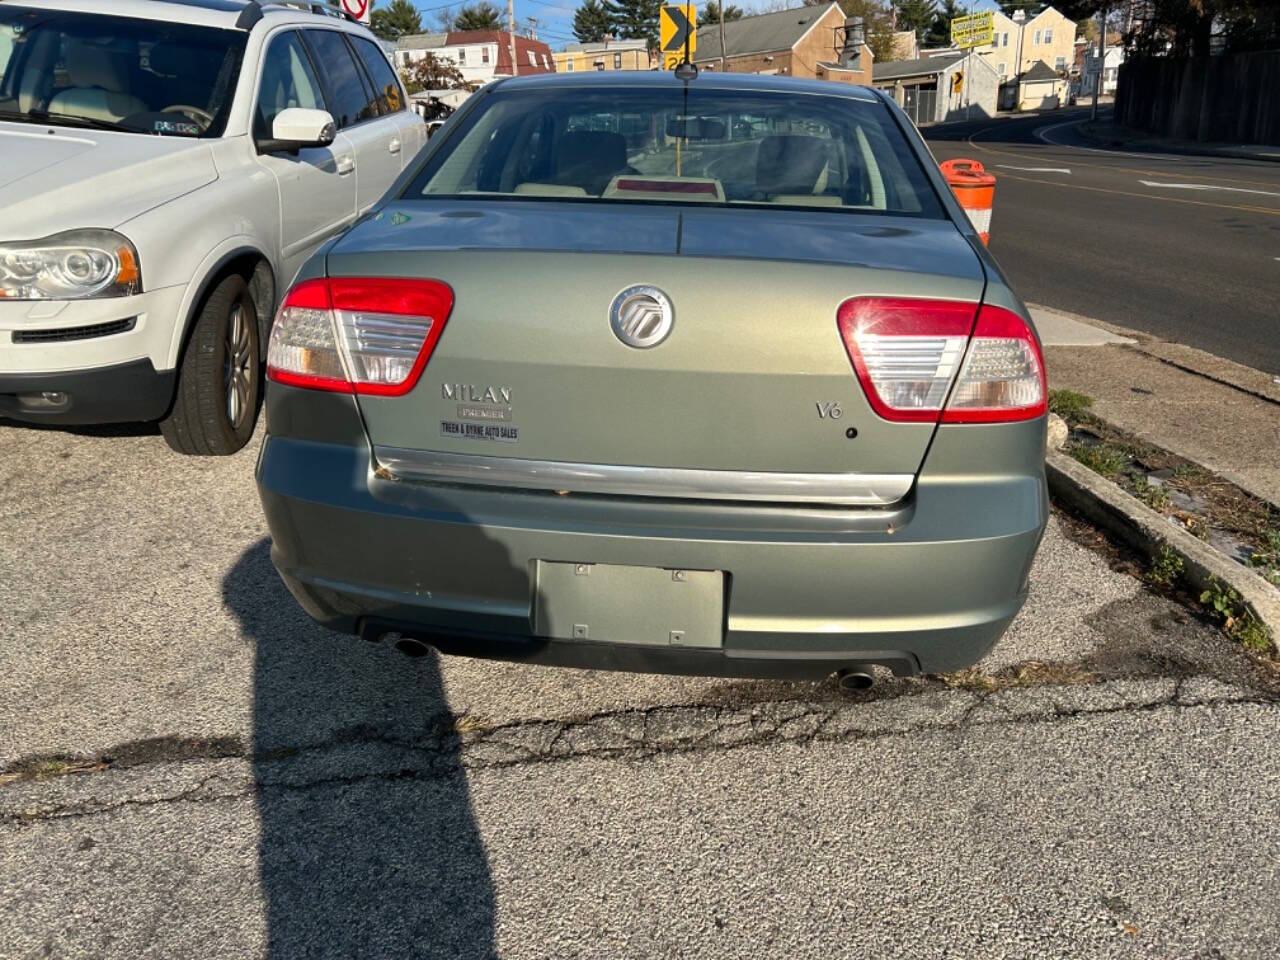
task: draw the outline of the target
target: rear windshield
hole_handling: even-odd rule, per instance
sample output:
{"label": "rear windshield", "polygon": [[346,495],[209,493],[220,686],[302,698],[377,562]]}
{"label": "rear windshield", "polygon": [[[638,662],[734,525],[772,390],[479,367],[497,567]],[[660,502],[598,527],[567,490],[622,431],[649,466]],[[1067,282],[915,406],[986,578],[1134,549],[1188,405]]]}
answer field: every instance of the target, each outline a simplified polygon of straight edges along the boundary
{"label": "rear windshield", "polygon": [[683,88],[550,86],[537,89],[497,90],[463,117],[406,190],[405,197],[506,197],[528,200],[706,203],[828,208],[944,218],[940,204],[919,162],[884,104],[845,97],[771,91],[748,92],[699,87],[696,81]]}
{"label": "rear windshield", "polygon": [[245,47],[245,32],[102,14],[89,14],[0,4],[0,119],[44,125],[85,126],[148,135],[216,138],[224,130]]}

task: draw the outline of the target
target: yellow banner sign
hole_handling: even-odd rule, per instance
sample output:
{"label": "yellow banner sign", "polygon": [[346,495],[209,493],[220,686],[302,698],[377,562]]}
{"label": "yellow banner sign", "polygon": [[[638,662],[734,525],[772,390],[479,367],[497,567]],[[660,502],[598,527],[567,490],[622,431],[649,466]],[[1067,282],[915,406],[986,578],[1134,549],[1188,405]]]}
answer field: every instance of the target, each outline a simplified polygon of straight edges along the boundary
{"label": "yellow banner sign", "polygon": [[[691,61],[696,50],[696,5],[665,5],[660,8],[660,47],[664,56],[664,63],[675,66],[683,60],[686,48]],[[671,54],[679,54],[679,59],[670,64]]]}
{"label": "yellow banner sign", "polygon": [[956,18],[951,21],[951,44],[962,49],[991,44],[994,34],[994,11],[989,11],[964,17]]}

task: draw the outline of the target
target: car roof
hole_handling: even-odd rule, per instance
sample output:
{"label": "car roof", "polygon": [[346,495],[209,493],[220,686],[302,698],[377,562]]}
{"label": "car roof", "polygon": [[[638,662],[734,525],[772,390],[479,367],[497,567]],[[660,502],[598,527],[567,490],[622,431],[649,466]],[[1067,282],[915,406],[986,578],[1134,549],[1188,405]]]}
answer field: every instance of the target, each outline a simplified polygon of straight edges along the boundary
{"label": "car roof", "polygon": [[256,5],[262,10],[263,19],[272,22],[321,23],[340,24],[366,31],[364,25],[348,18],[335,6],[323,0],[111,0],[109,8],[104,10],[103,0],[17,0],[17,5],[31,8],[118,16],[233,29],[247,8]]}
{"label": "car roof", "polygon": [[[724,73],[704,69],[689,84],[690,90],[706,89],[811,94],[842,97],[867,102],[875,102],[880,98],[870,87],[787,76],[762,75],[739,73]],[[503,89],[522,89],[528,87],[597,87],[681,88],[684,82],[676,78],[672,71],[651,70],[647,71],[602,71],[562,72],[504,79],[498,82]]]}

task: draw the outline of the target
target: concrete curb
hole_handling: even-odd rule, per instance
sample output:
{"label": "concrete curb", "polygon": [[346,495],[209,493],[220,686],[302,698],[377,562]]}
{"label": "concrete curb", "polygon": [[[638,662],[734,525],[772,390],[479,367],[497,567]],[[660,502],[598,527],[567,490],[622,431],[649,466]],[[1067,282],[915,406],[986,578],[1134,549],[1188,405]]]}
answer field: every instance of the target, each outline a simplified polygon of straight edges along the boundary
{"label": "concrete curb", "polygon": [[1049,488],[1054,498],[1149,558],[1155,557],[1164,546],[1181,557],[1183,564],[1182,579],[1198,592],[1210,588],[1211,580],[1235,590],[1254,617],[1269,629],[1274,644],[1280,640],[1280,592],[1258,576],[1179,527],[1116,485],[1085,467],[1066,454],[1051,450],[1046,453],[1046,470]]}
{"label": "concrete curb", "polygon": [[1225,145],[1217,147],[1202,145],[1189,141],[1147,136],[1126,131],[1110,134],[1102,133],[1093,128],[1091,121],[1083,121],[1077,128],[1082,136],[1104,147],[1123,150],[1127,149],[1195,156],[1242,159],[1266,162],[1280,162],[1280,148],[1267,145]]}

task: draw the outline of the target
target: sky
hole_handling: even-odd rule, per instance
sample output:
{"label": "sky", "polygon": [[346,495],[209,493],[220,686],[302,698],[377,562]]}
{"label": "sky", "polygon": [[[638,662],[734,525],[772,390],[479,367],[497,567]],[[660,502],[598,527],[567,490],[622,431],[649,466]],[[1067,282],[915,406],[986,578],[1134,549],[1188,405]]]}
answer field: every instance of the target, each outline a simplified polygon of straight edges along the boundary
{"label": "sky", "polygon": [[[572,16],[580,4],[579,0],[514,0],[514,11],[518,26],[523,26],[530,17],[537,18],[537,36],[549,45],[552,50],[560,50],[568,43],[576,40],[572,32]],[[447,8],[456,10],[462,6],[462,2],[447,4],[442,0],[413,0],[422,16],[424,28],[428,30],[438,29],[437,20],[440,11]],[[750,13],[757,12],[767,0],[726,0]],[[974,0],[972,7],[975,11],[998,8],[994,0]],[[490,0],[494,5],[499,7],[505,15],[505,0]],[[694,0],[700,9],[706,0]],[[803,0],[795,0],[795,6],[800,6]]]}

